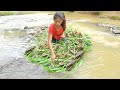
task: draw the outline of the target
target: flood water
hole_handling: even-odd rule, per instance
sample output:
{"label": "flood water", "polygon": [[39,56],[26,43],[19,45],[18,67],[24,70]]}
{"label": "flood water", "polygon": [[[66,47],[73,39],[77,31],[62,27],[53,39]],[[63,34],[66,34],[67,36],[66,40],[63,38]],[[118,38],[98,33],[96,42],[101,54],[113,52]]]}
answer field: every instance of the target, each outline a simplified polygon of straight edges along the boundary
{"label": "flood water", "polygon": [[77,73],[72,74],[73,78],[104,78],[102,79],[107,78],[120,78],[120,69],[119,71],[120,65],[120,56],[119,58],[120,52],[120,35],[116,35],[116,36],[111,33],[107,28],[97,27],[96,25],[88,23],[82,22],[75,24],[76,28],[78,28],[82,33],[86,33],[87,34],[91,37],[93,45],[92,51],[89,52],[84,55],[84,61],[83,63],[77,71],[74,71]]}
{"label": "flood water", "polygon": [[[85,22],[77,22],[73,21],[75,22],[68,22],[68,24],[71,24],[75,26],[80,32],[84,34],[85,33],[89,35],[91,37],[93,45],[92,50],[84,55],[84,60],[81,66],[76,70],[72,73],[68,74],[65,76],[65,74],[57,73],[49,74],[51,73],[46,73],[44,78],[61,78],[80,79],[88,79],[86,78],[94,79],[98,78],[102,79],[107,78],[120,78],[120,35],[115,35],[110,32],[107,28],[99,27],[91,23]],[[26,41],[21,38],[23,36],[27,35],[27,33],[24,29],[23,31],[23,27],[27,25],[31,26],[34,25],[49,24],[52,22],[52,16],[48,15],[41,14],[41,18],[39,14],[32,14],[34,15],[29,15],[27,16],[23,15],[17,17],[17,15],[15,16],[10,16],[0,17],[1,26],[0,27],[1,28],[0,33],[0,66],[4,65],[7,63],[8,63],[13,60],[13,58],[17,60],[17,59],[22,58],[26,48],[25,48],[27,45]],[[2,76],[0,73],[0,78],[4,77],[5,78],[11,78],[12,76],[10,75],[11,77],[7,76],[11,73],[8,72],[6,77],[5,77],[3,73]],[[21,30],[11,30],[11,27],[16,28]],[[41,72],[46,72],[43,70],[39,70],[38,72],[43,71]],[[45,74],[43,73],[38,76],[41,76]],[[33,78],[33,77],[35,74],[30,77],[28,78]],[[7,21],[7,20],[9,19],[9,21],[10,22],[4,22]],[[39,77],[35,76],[37,77],[35,78],[41,78]],[[22,24],[21,22],[20,22],[18,21],[22,21]],[[2,71],[4,71],[3,69],[1,72],[2,74]],[[16,78],[15,76],[14,74],[14,78]],[[17,78],[21,78],[23,77],[19,77]],[[24,21],[26,22],[23,23],[23,21]],[[10,21],[10,20],[14,20],[12,21]],[[14,71],[15,70],[11,71],[14,72]],[[42,18],[44,17],[45,19]],[[3,24],[2,22],[3,20]],[[14,22],[14,26],[13,24]]]}

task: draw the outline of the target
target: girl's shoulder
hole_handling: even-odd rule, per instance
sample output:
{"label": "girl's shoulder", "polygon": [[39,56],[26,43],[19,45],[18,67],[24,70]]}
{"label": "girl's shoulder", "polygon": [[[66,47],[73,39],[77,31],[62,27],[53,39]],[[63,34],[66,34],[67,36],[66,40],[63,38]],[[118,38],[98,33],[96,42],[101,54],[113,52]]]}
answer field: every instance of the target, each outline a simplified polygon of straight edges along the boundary
{"label": "girl's shoulder", "polygon": [[54,23],[50,24],[50,27],[48,28],[55,29]]}
{"label": "girl's shoulder", "polygon": [[54,27],[54,23],[53,23],[49,25],[51,26],[49,27]]}

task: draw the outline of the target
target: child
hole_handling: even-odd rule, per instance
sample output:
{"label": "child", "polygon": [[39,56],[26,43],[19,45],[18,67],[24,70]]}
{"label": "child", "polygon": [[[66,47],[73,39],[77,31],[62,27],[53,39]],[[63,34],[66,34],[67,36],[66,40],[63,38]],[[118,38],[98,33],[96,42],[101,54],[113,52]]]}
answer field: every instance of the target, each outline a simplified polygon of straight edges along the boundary
{"label": "child", "polygon": [[54,51],[52,47],[52,43],[56,43],[56,41],[63,40],[65,43],[67,41],[65,37],[65,34],[64,34],[66,27],[66,21],[64,13],[60,12],[56,12],[54,15],[53,20],[54,18],[54,23],[51,24],[48,30],[48,46],[50,50],[51,54],[51,58],[52,62],[54,62],[56,57]]}

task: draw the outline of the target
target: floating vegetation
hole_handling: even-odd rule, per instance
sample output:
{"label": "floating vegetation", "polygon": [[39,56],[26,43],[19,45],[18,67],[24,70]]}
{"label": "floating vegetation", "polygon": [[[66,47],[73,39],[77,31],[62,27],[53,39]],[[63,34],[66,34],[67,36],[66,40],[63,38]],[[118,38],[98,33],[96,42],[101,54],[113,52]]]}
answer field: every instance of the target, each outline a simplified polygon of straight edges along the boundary
{"label": "floating vegetation", "polygon": [[78,30],[71,26],[70,26],[65,30],[66,34],[67,42],[65,42],[61,40],[54,44],[52,44],[54,51],[56,56],[55,63],[52,63],[51,58],[51,54],[49,49],[47,45],[47,40],[48,34],[47,30],[41,33],[38,32],[36,36],[33,39],[32,43],[29,44],[32,45],[29,49],[26,50],[25,54],[26,58],[30,60],[31,62],[39,64],[43,66],[43,68],[49,72],[59,72],[70,71],[81,65],[83,61],[83,57],[84,53],[85,53],[91,50],[92,45],[91,40],[91,39],[87,34],[83,34],[83,35],[79,32],[78,31]]}

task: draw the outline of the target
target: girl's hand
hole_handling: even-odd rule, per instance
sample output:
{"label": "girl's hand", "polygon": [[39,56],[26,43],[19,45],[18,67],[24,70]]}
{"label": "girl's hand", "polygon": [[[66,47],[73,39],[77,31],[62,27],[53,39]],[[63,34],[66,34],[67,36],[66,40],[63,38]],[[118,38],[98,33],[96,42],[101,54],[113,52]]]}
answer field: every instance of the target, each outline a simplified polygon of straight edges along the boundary
{"label": "girl's hand", "polygon": [[51,57],[53,64],[55,62],[55,58],[56,58],[55,54],[52,54]]}
{"label": "girl's hand", "polygon": [[65,37],[64,33],[59,37],[64,38]]}

